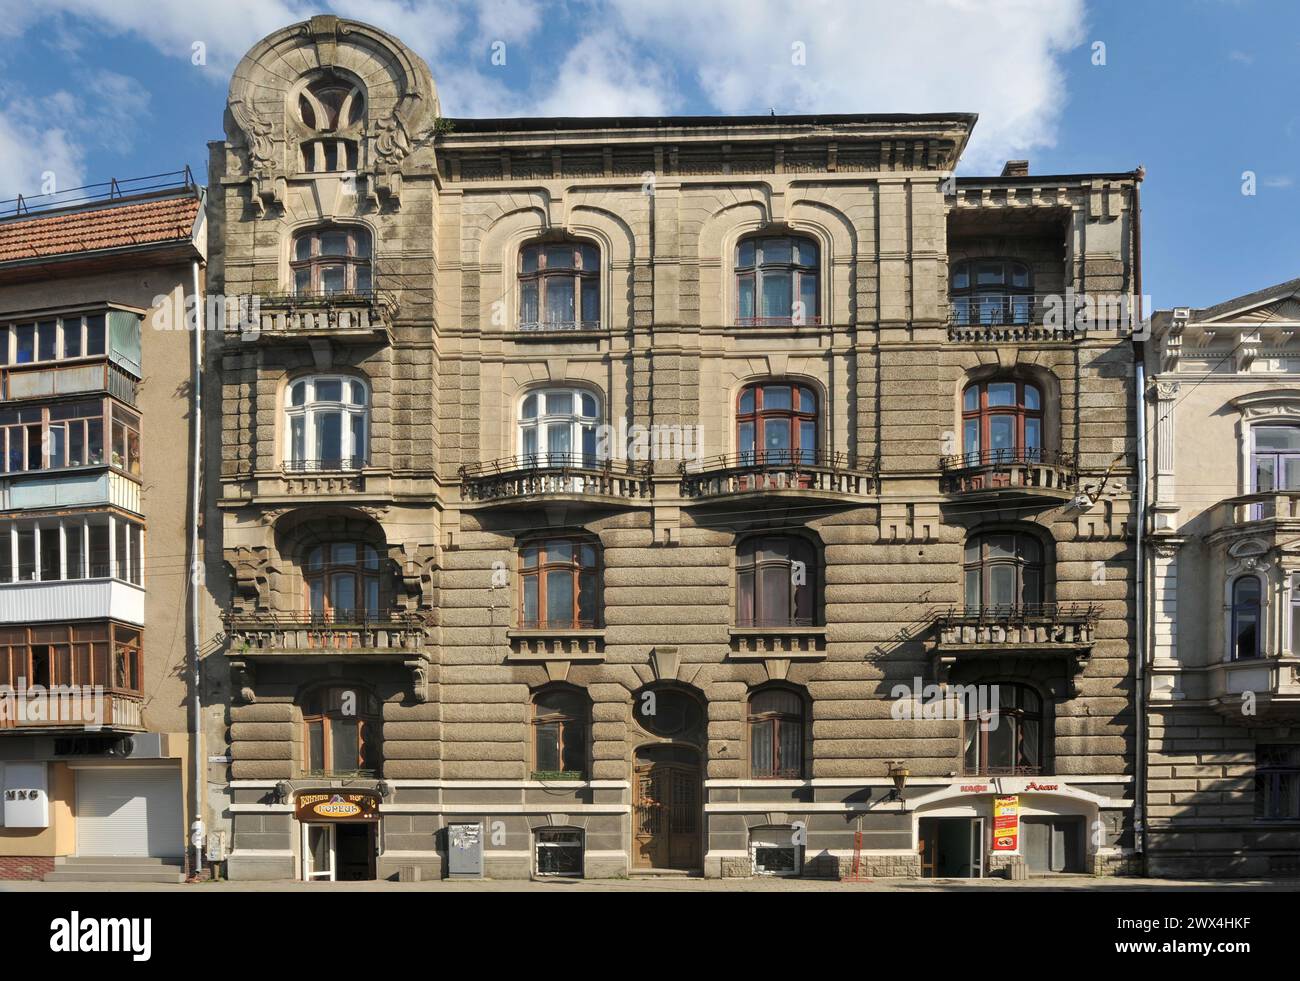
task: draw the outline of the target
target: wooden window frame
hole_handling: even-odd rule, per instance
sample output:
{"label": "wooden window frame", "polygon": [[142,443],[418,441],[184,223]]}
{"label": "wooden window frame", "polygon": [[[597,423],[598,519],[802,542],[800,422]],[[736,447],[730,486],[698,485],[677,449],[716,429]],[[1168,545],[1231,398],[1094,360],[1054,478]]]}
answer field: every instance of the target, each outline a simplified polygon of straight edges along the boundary
{"label": "wooden window frame", "polygon": [[[1023,260],[997,257],[965,259],[954,263],[949,278],[949,292],[955,323],[965,326],[981,326],[1028,325],[1033,319],[1034,273],[1031,265]],[[1002,266],[1002,284],[978,285],[978,266],[995,264]],[[997,318],[986,319],[985,313],[996,308],[984,302],[990,299],[1002,300]],[[1018,268],[1025,272],[1026,286],[1015,286],[1013,271]],[[967,283],[964,287],[955,286],[957,279],[964,270]]]}
{"label": "wooden window frame", "polygon": [[[0,683],[16,687],[19,677],[26,678],[27,687],[32,686],[35,649],[40,648],[67,648],[65,653],[53,652],[50,657],[50,684],[99,687],[108,692],[139,697],[143,695],[143,629],[105,620],[83,624],[61,624],[30,626],[8,625],[0,628]],[[128,685],[117,684],[119,646],[125,656],[124,667]]]}
{"label": "wooden window frame", "polygon": [[[736,547],[736,571],[735,578],[736,604],[735,621],[738,629],[784,629],[819,626],[821,619],[821,597],[820,593],[821,571],[817,548],[807,539],[797,535],[767,535],[759,534],[746,537]],[[761,616],[760,568],[782,566],[787,569],[786,578],[790,585],[789,604],[791,613],[786,622]],[[780,542],[788,546],[785,558],[758,561],[757,552],[762,542]],[[747,570],[751,570],[753,609],[753,616],[746,616],[741,608],[742,588],[741,581]],[[798,617],[798,592],[801,588],[809,591],[809,617]],[[806,580],[802,585],[794,585],[793,561],[805,561]],[[752,548],[754,552],[753,562],[745,563],[742,552]]]}
{"label": "wooden window frame", "polygon": [[[284,388],[284,429],[281,459],[287,469],[297,472],[327,472],[360,470],[370,465],[371,417],[372,391],[368,380],[352,375],[330,374],[313,374],[292,379]],[[313,457],[318,436],[318,417],[328,413],[340,414],[340,454],[338,459],[317,459]],[[326,381],[335,381],[341,384],[341,399],[328,400],[318,397],[319,384]],[[294,422],[302,420],[304,454],[300,459],[295,451],[293,435]],[[293,391],[300,385],[304,386],[303,404],[292,404]],[[363,402],[353,401],[353,384],[362,386]],[[363,437],[359,442],[355,438],[355,424],[359,418]]]}
{"label": "wooden window frame", "polygon": [[[1014,530],[991,530],[970,534],[963,546],[963,602],[969,613],[1011,610],[1021,611],[1046,604],[1048,591],[1047,570],[1050,563],[1048,550],[1043,541],[1029,532]],[[1003,566],[1014,567],[1016,576],[1015,591],[1020,601],[1008,607],[1004,604],[993,604],[989,598],[992,577],[989,570]],[[993,538],[1010,536],[1014,542],[1014,556],[988,556],[990,543]],[[971,609],[966,600],[969,575],[978,570],[980,578],[980,600],[978,611]],[[1037,598],[1025,599],[1025,573],[1026,569],[1038,572]],[[1038,550],[1038,561],[1031,561],[1021,557],[1021,544],[1024,540],[1032,543]],[[972,561],[965,555],[972,544],[979,544],[979,557]]]}
{"label": "wooden window frame", "polygon": [[[298,296],[311,297],[371,295],[375,288],[375,278],[373,266],[373,237],[366,227],[355,225],[329,225],[307,228],[295,233],[290,244],[290,276],[292,292]],[[342,266],[344,271],[344,289],[325,291],[321,285],[321,270],[334,266]],[[321,250],[323,236],[340,233],[346,236],[346,253],[342,255],[325,255]],[[310,242],[308,258],[299,258],[299,243],[304,240]],[[310,281],[305,289],[298,285],[299,273],[306,270]],[[358,285],[359,275],[364,269],[369,283],[365,287]]]}
{"label": "wooden window frame", "polygon": [[[809,385],[793,381],[773,380],[750,383],[742,387],[736,399],[736,443],[738,455],[742,461],[764,464],[812,463],[816,461],[820,442],[820,402],[816,390]],[[789,451],[776,453],[774,458],[769,459],[769,452],[765,447],[765,432],[767,424],[775,419],[789,422],[791,435],[791,447]],[[787,388],[791,393],[791,409],[767,409],[764,404],[768,389]],[[810,447],[802,446],[803,422],[813,423],[814,444]],[[753,427],[753,447],[748,449],[743,446],[742,429],[747,423]],[[748,412],[742,411],[742,404],[747,393],[753,393],[754,409]],[[804,391],[811,396],[813,405],[812,411],[802,410]]]}
{"label": "wooden window frame", "polygon": [[[552,536],[523,542],[519,547],[520,587],[518,597],[520,630],[583,630],[600,629],[603,619],[603,555],[600,543],[592,538],[577,536]],[[566,622],[553,622],[543,618],[547,610],[547,590],[548,572],[567,571],[572,572],[572,618]],[[581,581],[584,575],[592,576],[595,584],[594,615],[589,621],[583,621],[580,616]],[[535,579],[537,584],[537,610],[539,618],[531,622],[525,617],[528,582]],[[573,557],[569,562],[546,559],[548,546],[566,544],[572,547]],[[538,549],[537,563],[530,567],[525,564],[525,552],[534,548]],[[583,566],[581,559],[583,547],[593,549],[593,563]]]}
{"label": "wooden window frame", "polygon": [[[1258,575],[1247,573],[1235,577],[1230,586],[1229,649],[1229,660],[1233,662],[1260,659],[1264,654],[1264,632],[1265,602],[1266,590]],[[1244,655],[1239,652],[1238,638],[1242,615],[1253,612],[1255,616],[1254,651]],[[1238,589],[1247,581],[1252,582],[1256,590],[1255,600],[1253,604],[1242,603],[1238,598]]]}
{"label": "wooden window frame", "polygon": [[[538,241],[525,244],[519,251],[517,266],[517,285],[519,292],[518,328],[526,331],[600,330],[602,325],[603,315],[601,292],[602,252],[597,243],[579,239],[567,239],[560,241]],[[574,321],[550,321],[546,319],[547,293],[550,283],[572,280],[574,295]],[[536,286],[538,320],[524,321],[523,291],[529,283]],[[548,269],[549,249],[571,247],[573,254],[573,266]],[[594,322],[583,318],[584,304],[589,290],[595,290],[597,317]],[[584,259],[584,250],[594,251],[594,268],[587,268]],[[536,254],[536,270],[525,272],[526,258]]]}
{"label": "wooden window frame", "polygon": [[[588,780],[591,746],[590,701],[582,691],[566,687],[553,686],[536,691],[531,698],[532,712],[531,727],[532,743],[531,747],[532,779],[544,779],[537,774],[548,773],[559,773],[569,775],[561,779]],[[542,770],[539,762],[543,727],[557,725],[555,740],[555,757],[559,764],[558,770]],[[543,715],[538,701],[552,695],[562,695],[582,701],[582,712],[550,712]],[[575,728],[580,734],[582,749],[582,765],[580,769],[570,769],[566,767],[564,758],[565,738]]]}
{"label": "wooden window frame", "polygon": [[[308,546],[303,556],[302,573],[305,607],[313,619],[326,623],[370,622],[378,619],[384,603],[382,572],[384,561],[379,549],[369,543],[357,541],[315,542]],[[358,606],[350,610],[334,610],[331,600],[331,582],[335,576],[354,576]],[[353,546],[357,551],[357,559],[351,563],[332,561],[333,548],[338,545]],[[366,600],[371,583],[376,587],[377,609],[370,610]],[[312,569],[311,556],[316,549],[324,550],[320,569]],[[313,586],[320,583],[321,609],[317,611],[313,603]],[[366,565],[367,551],[375,556],[373,568]]]}
{"label": "wooden window frame", "polygon": [[[997,712],[981,713],[979,718],[965,720],[964,727],[975,726],[974,740],[977,756],[976,764],[972,766],[967,760],[966,747],[969,742],[969,728],[963,731],[961,771],[965,776],[998,776],[1013,775],[1036,776],[1047,772],[1046,751],[1050,741],[1047,729],[1048,716],[1042,695],[1032,687],[1018,683],[998,683],[999,689],[1013,689],[1021,693],[1016,705],[1011,707],[1003,706],[1000,696]],[[993,714],[998,717],[997,726],[1014,725],[1016,737],[1015,745],[1018,758],[1023,755],[1024,721],[1029,720],[1038,722],[1036,756],[1038,763],[1033,765],[1017,763],[1007,766],[992,767],[989,763],[989,728],[986,719]],[[1022,706],[1025,694],[1032,696],[1038,705],[1036,711],[1029,711]]]}
{"label": "wooden window frame", "polygon": [[[362,688],[333,685],[312,690],[302,701],[302,737],[303,741],[302,770],[305,775],[325,777],[377,777],[381,775],[383,763],[381,710],[378,705],[372,706],[375,710],[346,715],[339,709],[333,707],[335,696],[342,691],[353,691],[359,703],[375,701],[374,696]],[[335,728],[332,723],[337,720],[355,721],[357,726],[357,766],[354,770],[337,772],[333,769]],[[322,768],[313,768],[311,756],[312,726],[321,726]],[[373,768],[364,767],[364,754],[368,742],[376,757]],[[319,711],[306,711],[308,699],[320,698],[323,708]]]}
{"label": "wooden window frame", "polygon": [[[99,415],[78,416],[74,419],[50,420],[51,405],[16,405],[0,407],[0,413],[15,413],[20,418],[12,422],[0,422],[0,473],[31,473],[107,465],[138,480],[140,476],[139,459],[134,471],[113,462],[113,421],[119,406],[111,397],[92,398],[64,404],[98,404]],[[61,427],[65,431],[63,461],[68,460],[71,443],[69,428],[77,423],[81,426],[84,451],[88,461],[75,464],[61,461],[55,465],[51,458],[52,440],[50,436],[51,429]],[[39,430],[40,467],[29,467],[30,429]],[[99,422],[99,460],[91,460],[89,455],[91,424]],[[11,467],[11,452],[15,439],[21,441],[22,467]],[[136,419],[132,428],[138,452],[141,446],[139,414],[131,413]],[[39,418],[20,422],[23,414],[39,413]]]}
{"label": "wooden window frame", "polygon": [[[749,761],[749,774],[752,779],[779,780],[803,779],[806,759],[806,740],[807,701],[803,694],[792,688],[782,686],[768,685],[757,689],[750,693],[746,703],[747,735],[747,750]],[[755,699],[772,692],[781,692],[797,699],[801,709],[798,715],[773,710],[755,711],[753,704]],[[770,751],[773,764],[770,772],[761,772],[755,767],[753,749],[755,728],[770,724]],[[798,734],[799,757],[797,766],[784,766],[781,751],[781,739],[784,728],[794,727]]]}
{"label": "wooden window frame", "polygon": [[[817,326],[821,324],[821,267],[822,251],[821,244],[812,237],[795,234],[760,234],[743,237],[737,244],[735,254],[733,297],[735,304],[735,324],[741,327],[786,327]],[[811,277],[816,305],[814,310],[805,312],[803,323],[796,325],[793,310],[789,316],[771,317],[762,315],[763,279],[772,272],[790,275],[792,304],[802,298],[805,278]],[[787,239],[791,244],[791,260],[787,262],[768,261],[763,251],[764,244]],[[741,300],[742,284],[751,279],[753,283],[754,309],[752,317],[741,317]],[[794,260],[799,245],[808,245],[814,250],[816,257],[811,264]],[[754,264],[741,265],[741,248],[751,244],[754,246]]]}
{"label": "wooden window frame", "polygon": [[[1002,463],[1037,462],[1042,460],[1046,441],[1044,397],[1042,386],[1024,379],[995,377],[967,385],[962,391],[962,446],[963,462],[969,466],[994,465]],[[991,421],[995,416],[1010,416],[1014,419],[1015,433],[1011,451],[990,449],[991,441],[990,435]],[[1015,404],[1011,405],[990,405],[988,389],[992,385],[1012,385],[1016,386]],[[1029,447],[1026,435],[1027,421],[1037,421],[1039,430],[1039,446]],[[972,449],[966,442],[967,424],[970,420],[977,423],[978,446]],[[978,406],[973,409],[967,408],[967,396],[972,391],[978,392]],[[1027,389],[1037,393],[1038,408],[1031,408],[1028,404]]]}

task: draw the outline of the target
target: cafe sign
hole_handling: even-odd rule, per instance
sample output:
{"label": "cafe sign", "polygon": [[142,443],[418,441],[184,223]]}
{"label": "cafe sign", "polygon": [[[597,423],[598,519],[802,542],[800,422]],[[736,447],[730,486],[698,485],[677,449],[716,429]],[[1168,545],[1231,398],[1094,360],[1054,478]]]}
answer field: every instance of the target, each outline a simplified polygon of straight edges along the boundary
{"label": "cafe sign", "polygon": [[378,819],[380,799],[377,794],[366,792],[343,791],[298,792],[295,801],[295,817],[301,821],[361,821]]}
{"label": "cafe sign", "polygon": [[1019,813],[1019,803],[1018,796],[1000,796],[993,799],[993,851],[1013,852],[1018,850]]}

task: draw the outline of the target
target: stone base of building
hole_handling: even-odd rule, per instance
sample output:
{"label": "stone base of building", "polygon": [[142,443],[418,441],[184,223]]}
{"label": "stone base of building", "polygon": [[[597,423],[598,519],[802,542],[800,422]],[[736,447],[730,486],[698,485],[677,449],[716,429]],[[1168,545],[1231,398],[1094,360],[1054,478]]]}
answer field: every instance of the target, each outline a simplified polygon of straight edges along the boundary
{"label": "stone base of building", "polygon": [[297,878],[294,858],[291,854],[270,856],[232,854],[227,860],[225,876],[232,881],[245,880],[293,880]]}
{"label": "stone base of building", "polygon": [[[921,858],[919,854],[879,854],[863,853],[859,861],[859,876],[865,878],[921,878]],[[810,868],[816,863],[821,863],[826,869],[825,878],[848,879],[853,876],[853,858],[849,856],[819,856],[812,859],[807,863]]]}
{"label": "stone base of building", "polygon": [[1152,878],[1195,879],[1243,878],[1247,879],[1300,878],[1300,852],[1251,852],[1189,853],[1168,852],[1147,854],[1146,874]]}
{"label": "stone base of building", "polygon": [[28,880],[41,881],[47,873],[54,872],[55,862],[54,857],[36,856],[0,856],[0,880]]}

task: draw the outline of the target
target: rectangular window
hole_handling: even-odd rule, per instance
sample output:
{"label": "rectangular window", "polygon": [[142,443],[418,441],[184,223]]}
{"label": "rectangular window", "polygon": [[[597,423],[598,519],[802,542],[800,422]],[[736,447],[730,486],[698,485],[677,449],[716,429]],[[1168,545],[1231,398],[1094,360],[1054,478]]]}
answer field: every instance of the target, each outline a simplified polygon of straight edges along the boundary
{"label": "rectangular window", "polygon": [[66,578],[73,580],[83,578],[84,556],[83,527],[79,524],[70,524],[64,527]]}
{"label": "rectangular window", "polygon": [[41,528],[40,541],[40,580],[48,582],[58,581],[61,577],[60,572],[60,555],[61,549],[58,525],[52,526],[47,525]]}
{"label": "rectangular window", "polygon": [[37,359],[41,361],[54,361],[57,355],[57,321],[43,321],[37,325]]}
{"label": "rectangular window", "polygon": [[81,356],[82,350],[82,323],[80,318],[69,318],[62,321],[63,337],[63,353],[65,358],[77,358]]}
{"label": "rectangular window", "polygon": [[1257,818],[1267,820],[1300,820],[1300,745],[1256,745],[1255,813]]}
{"label": "rectangular window", "polygon": [[36,581],[37,575],[36,537],[34,528],[19,528],[17,533],[18,543],[18,551],[19,581]]}
{"label": "rectangular window", "polygon": [[574,830],[539,829],[536,834],[536,869],[539,876],[581,877],[583,873],[583,832]]}
{"label": "rectangular window", "polygon": [[801,869],[801,847],[795,844],[795,832],[793,828],[757,829],[751,833],[751,852],[754,874],[773,876],[797,876]]}
{"label": "rectangular window", "polygon": [[106,349],[106,319],[104,315],[100,314],[86,317],[86,355],[91,356],[102,356]]}
{"label": "rectangular window", "polygon": [[[6,583],[14,581],[14,576],[12,542],[12,526],[4,523],[0,528],[0,583]],[[3,650],[0,648],[0,658],[4,657]]]}

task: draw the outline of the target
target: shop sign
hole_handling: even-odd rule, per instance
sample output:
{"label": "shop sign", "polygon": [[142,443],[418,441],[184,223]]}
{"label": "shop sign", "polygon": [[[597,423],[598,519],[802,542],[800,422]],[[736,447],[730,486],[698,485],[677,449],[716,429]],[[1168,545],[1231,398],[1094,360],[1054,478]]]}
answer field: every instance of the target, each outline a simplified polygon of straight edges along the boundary
{"label": "shop sign", "polygon": [[352,821],[377,819],[380,801],[377,794],[364,792],[336,791],[298,793],[295,800],[295,815],[299,821]]}
{"label": "shop sign", "polygon": [[993,830],[993,851],[1013,852],[1018,850],[1019,813],[1019,803],[1018,796],[1001,796],[995,798],[993,804],[994,823]]}

